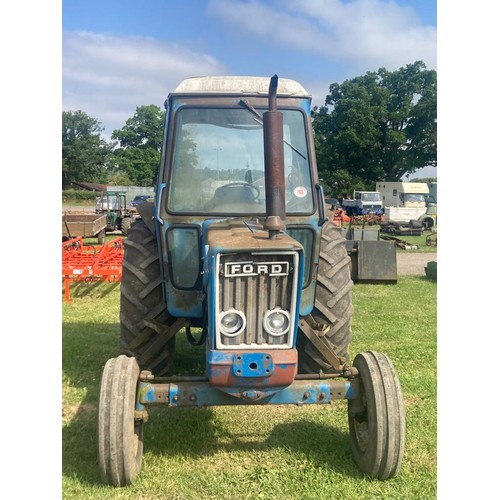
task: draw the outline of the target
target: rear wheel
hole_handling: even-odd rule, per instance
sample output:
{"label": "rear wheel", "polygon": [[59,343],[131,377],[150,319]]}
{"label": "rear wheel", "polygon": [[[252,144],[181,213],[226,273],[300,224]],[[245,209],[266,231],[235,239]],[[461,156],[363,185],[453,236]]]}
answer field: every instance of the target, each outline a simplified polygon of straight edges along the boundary
{"label": "rear wheel", "polygon": [[143,450],[143,421],[135,418],[136,394],[139,375],[139,367],[135,359],[124,355],[108,360],[104,368],[101,382],[98,415],[97,432],[98,436],[98,458],[102,481],[116,486],[124,486],[132,483],[140,470],[141,466]]}
{"label": "rear wheel", "polygon": [[[322,331],[325,338],[339,357],[343,357],[347,361],[349,356],[348,351],[349,345],[352,339],[351,323],[353,311],[352,298],[351,260],[346,249],[346,241],[339,228],[328,221],[322,228],[321,243],[314,309],[305,319],[313,329]],[[321,370],[326,373],[332,370],[332,366],[307,338],[301,331],[298,341],[297,347],[299,351],[299,368],[302,373],[317,373]]]}
{"label": "rear wheel", "polygon": [[127,236],[132,224],[132,221],[130,217],[125,217],[121,219],[120,228],[120,230],[123,236]]}
{"label": "rear wheel", "polygon": [[138,219],[131,229],[124,243],[125,248],[121,284],[120,309],[120,345],[122,353],[136,358],[141,369],[150,371],[156,375],[163,375],[168,372],[173,361],[175,348],[176,319],[169,315],[163,295],[160,262],[156,238],[147,227],[142,219]]}
{"label": "rear wheel", "polygon": [[360,393],[357,399],[348,400],[348,414],[351,448],[355,459],[360,469],[371,477],[378,479],[387,479],[396,476],[399,471],[403,455],[405,440],[405,413],[402,393],[398,377],[390,360],[385,354],[370,351],[356,355],[353,364],[359,371]]}

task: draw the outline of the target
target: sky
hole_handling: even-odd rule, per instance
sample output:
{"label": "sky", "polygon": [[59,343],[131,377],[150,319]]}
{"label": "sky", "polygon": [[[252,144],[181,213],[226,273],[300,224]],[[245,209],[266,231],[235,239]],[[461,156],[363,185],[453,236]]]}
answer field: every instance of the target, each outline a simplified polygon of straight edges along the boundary
{"label": "sky", "polygon": [[[437,0],[191,0],[175,1],[145,0],[140,2],[128,0],[62,0],[62,107],[64,111],[81,110],[98,120],[104,128],[103,135],[108,140],[113,130],[122,128],[138,106],[152,104],[162,107],[167,96],[184,78],[203,75],[219,75],[278,76],[299,81],[313,96],[313,105],[323,105],[331,83],[343,81],[383,67],[392,71],[418,60],[423,60],[428,69],[437,69]],[[427,168],[427,176],[437,176],[437,168]],[[426,176],[424,170],[419,170],[419,176]]]}

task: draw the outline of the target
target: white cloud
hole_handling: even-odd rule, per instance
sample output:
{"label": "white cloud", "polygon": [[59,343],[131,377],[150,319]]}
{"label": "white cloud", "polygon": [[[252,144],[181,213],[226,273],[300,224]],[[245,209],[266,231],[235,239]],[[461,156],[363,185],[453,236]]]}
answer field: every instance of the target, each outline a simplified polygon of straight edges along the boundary
{"label": "white cloud", "polygon": [[304,78],[306,79],[301,79],[301,83],[307,91],[312,95],[312,99],[311,106],[323,106],[325,103],[325,99],[329,92],[329,88],[332,82],[332,81],[321,80],[317,80],[309,78]]}
{"label": "white cloud", "polygon": [[109,138],[114,129],[122,128],[125,123],[134,113],[137,106],[154,104],[161,107],[169,92],[173,90],[181,80],[191,76],[221,74],[227,73],[225,66],[211,56],[195,52],[181,45],[163,43],[150,37],[124,36],[86,32],[64,32],[63,37],[63,52],[62,67],[63,86],[62,107],[64,111],[81,110],[101,122],[105,128],[103,135]]}
{"label": "white cloud", "polygon": [[[417,60],[423,60],[430,69],[436,69],[436,29],[431,26],[423,26],[411,7],[402,7],[393,1],[373,0],[353,0],[349,2],[337,0],[208,0],[206,13],[224,24],[229,40],[239,41],[243,38],[248,45],[256,42],[265,45],[262,64],[265,69],[265,56],[278,49],[277,57],[284,52],[289,56],[297,52],[297,64],[300,53],[319,57],[319,64],[325,66],[338,64],[337,77],[349,78],[382,67],[393,70]],[[151,37],[129,36],[87,32],[64,32],[62,39],[62,110],[81,109],[101,122],[105,128],[104,135],[108,138],[114,129],[121,128],[127,119],[133,115],[137,106],[151,104],[162,106],[166,97],[182,79],[198,75],[233,74],[233,70],[213,56],[191,50],[188,46],[160,41]],[[322,71],[315,75],[305,69],[297,77],[313,97],[313,104],[322,105],[332,80]],[[289,62],[284,62],[284,69],[291,67]],[[224,32],[219,36],[224,41]]]}
{"label": "white cloud", "polygon": [[418,60],[423,60],[429,69],[436,69],[436,58],[437,31],[435,27],[422,25],[414,11],[409,7],[404,7],[393,1],[371,0],[355,0],[348,2],[337,0],[278,0],[267,2],[257,0],[246,2],[239,0],[209,0],[208,12],[225,23],[233,29],[270,41],[282,47],[299,50],[305,53],[321,55],[329,60],[344,63],[359,71],[376,70],[383,66],[390,70],[394,70]]}

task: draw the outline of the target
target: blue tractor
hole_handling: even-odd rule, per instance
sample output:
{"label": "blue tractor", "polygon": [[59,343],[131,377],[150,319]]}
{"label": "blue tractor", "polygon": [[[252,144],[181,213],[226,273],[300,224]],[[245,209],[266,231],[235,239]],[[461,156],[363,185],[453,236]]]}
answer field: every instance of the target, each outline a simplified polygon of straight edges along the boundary
{"label": "blue tractor", "polygon": [[[352,284],[346,241],[339,228],[330,222],[317,172],[311,122],[311,97],[298,82],[275,77],[202,77],[185,79],[168,97],[164,140],[154,200],[137,206],[140,216],[130,228],[125,244],[120,305],[120,354],[106,362],[102,375],[97,426],[99,468],[104,482],[115,486],[130,485],[140,470],[143,451],[143,431],[149,408],[159,404],[172,408],[222,405],[329,404],[338,399],[347,399],[351,448],[358,467],[372,478],[385,479],[394,477],[400,469],[405,439],[405,415],[400,382],[388,356],[372,351],[357,354],[351,365],[348,350],[352,337]],[[205,376],[177,376],[171,373],[177,335],[182,330],[193,345],[206,345]]]}

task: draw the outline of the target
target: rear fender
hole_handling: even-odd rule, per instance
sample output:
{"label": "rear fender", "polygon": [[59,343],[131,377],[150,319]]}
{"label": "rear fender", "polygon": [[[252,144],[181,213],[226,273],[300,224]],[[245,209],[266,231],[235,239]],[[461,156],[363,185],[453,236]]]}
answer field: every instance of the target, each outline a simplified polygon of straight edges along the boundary
{"label": "rear fender", "polygon": [[148,228],[149,228],[152,234],[156,236],[156,230],[154,222],[154,217],[153,212],[154,206],[152,202],[147,201],[137,206],[137,210],[139,214]]}

